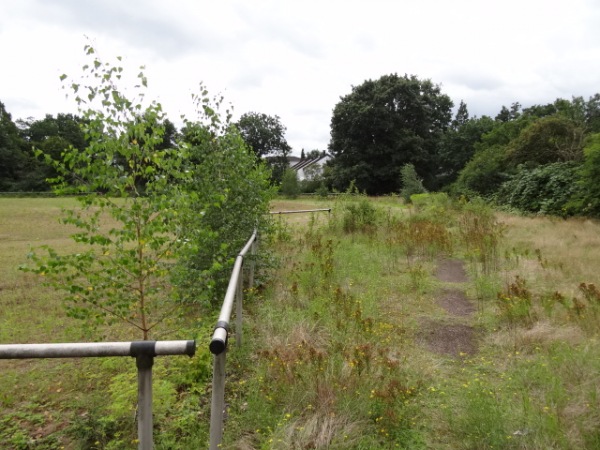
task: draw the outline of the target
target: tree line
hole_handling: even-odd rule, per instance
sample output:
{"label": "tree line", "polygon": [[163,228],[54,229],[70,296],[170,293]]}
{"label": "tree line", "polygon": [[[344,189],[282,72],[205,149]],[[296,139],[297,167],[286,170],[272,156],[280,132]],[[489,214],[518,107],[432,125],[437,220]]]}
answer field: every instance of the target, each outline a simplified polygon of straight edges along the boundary
{"label": "tree line", "polygon": [[[334,107],[331,120],[331,138],[328,149],[332,158],[323,173],[315,173],[314,178],[305,182],[305,188],[344,191],[351,185],[372,196],[403,192],[408,167],[413,173],[410,178],[420,180],[423,190],[448,192],[456,196],[478,196],[527,212],[563,215],[600,215],[600,207],[595,180],[598,172],[598,134],[600,130],[600,93],[589,98],[575,97],[523,108],[518,102],[502,107],[496,116],[471,117],[466,104],[462,100],[453,114],[454,102],[434,82],[414,76],[391,74],[355,86]],[[84,118],[69,114],[48,115],[40,120],[31,119],[14,121],[0,101],[0,191],[41,191],[50,189],[46,180],[55,176],[53,169],[35,156],[34,147],[55,156],[69,146],[81,151],[88,145],[82,130]],[[271,171],[271,182],[278,185],[284,180],[291,148],[284,137],[286,129],[279,117],[256,112],[243,114],[234,125],[258,161],[266,161]],[[166,118],[163,123],[165,132],[158,150],[174,146],[186,132],[185,127],[179,130]]]}
{"label": "tree line", "polygon": [[600,171],[600,93],[588,98],[574,97],[569,100],[560,98],[551,103],[523,108],[517,101],[509,107],[504,106],[496,116],[470,117],[466,103],[461,101],[453,116],[453,101],[441,91],[441,87],[428,80],[421,80],[414,76],[392,74],[366,81],[341,98],[333,110],[329,150],[334,157],[324,176],[331,188],[343,190],[353,181],[358,189],[372,195],[396,193],[403,189],[403,168],[411,167],[422,181],[423,189],[448,192],[457,196],[480,196],[504,205],[527,212],[561,215],[600,215],[600,188],[597,182]]}
{"label": "tree line", "polygon": [[[84,130],[90,122],[75,114],[59,113],[55,116],[47,113],[43,119],[30,118],[14,120],[0,100],[0,192],[39,192],[50,191],[52,185],[48,181],[57,175],[56,170],[43,159],[35,155],[37,150],[58,160],[65,150],[71,148],[83,153],[91,141]],[[278,116],[272,116],[255,112],[250,112],[242,115],[235,125],[248,148],[252,150],[257,161],[265,161],[271,170],[271,181],[276,184],[280,182],[287,167],[287,156],[291,153],[291,148],[285,139],[285,127]],[[185,124],[180,130],[165,116],[160,125],[164,131],[160,142],[155,145],[155,150],[160,151],[175,147],[181,142],[189,138],[190,128]]]}

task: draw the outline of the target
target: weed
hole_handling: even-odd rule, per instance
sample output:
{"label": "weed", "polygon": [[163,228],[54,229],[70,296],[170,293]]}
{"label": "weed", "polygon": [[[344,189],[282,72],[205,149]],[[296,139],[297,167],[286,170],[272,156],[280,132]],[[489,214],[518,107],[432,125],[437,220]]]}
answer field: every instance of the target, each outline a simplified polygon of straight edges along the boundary
{"label": "weed", "polygon": [[378,210],[365,198],[359,198],[361,199],[357,202],[346,203],[342,221],[342,228],[345,233],[352,233],[357,232],[372,233],[374,232],[378,222]]}
{"label": "weed", "polygon": [[473,203],[465,205],[459,221],[459,227],[461,236],[469,258],[481,268],[482,273],[487,275],[499,269],[499,261],[498,254],[500,241],[506,228],[498,222],[493,211],[485,204],[478,202]]}
{"label": "weed", "polygon": [[523,278],[517,276],[514,282],[509,284],[505,292],[497,294],[497,304],[501,319],[505,321],[512,327],[519,324],[531,325],[535,319],[532,308],[532,295],[527,287],[526,282]]}
{"label": "weed", "polygon": [[410,275],[411,286],[415,291],[419,292],[423,292],[426,286],[425,282],[428,280],[429,276],[428,271],[424,270],[423,265],[419,264],[414,264],[409,266],[408,271],[409,277]]}
{"label": "weed", "polygon": [[[298,215],[279,218],[289,236],[262,243],[272,247],[272,264],[263,266],[262,284],[245,304],[250,308],[248,342],[242,349],[228,353],[226,399],[228,406],[223,448],[327,448],[388,449],[461,448],[466,449],[517,448],[598,449],[600,398],[596,374],[600,372],[600,346],[594,308],[598,301],[598,225],[590,221],[557,221],[501,215],[502,224],[486,212],[482,205],[464,205],[459,211],[448,205],[432,214],[427,206],[415,212],[402,207],[397,198],[368,199],[376,208],[385,203],[386,215],[371,232],[342,233],[343,204],[360,200],[345,194],[338,200],[330,221]],[[2,402],[0,425],[0,448],[19,448],[32,440],[42,423],[74,424],[47,436],[47,448],[92,448],[99,441],[103,448],[133,448],[130,403],[117,397],[131,389],[118,374],[131,370],[130,361],[105,360],[98,366],[81,363],[70,373],[49,360],[41,369],[28,364],[0,368],[0,398]],[[479,353],[454,359],[428,352],[415,340],[425,319],[440,312],[423,289],[431,287],[429,261],[450,250],[471,257],[473,279],[464,286],[480,302],[480,312],[471,319],[481,326]],[[171,386],[158,382],[166,396],[155,436],[156,449],[206,447],[208,428],[210,355],[205,350],[192,359],[172,359],[158,372]],[[0,336],[16,336],[25,342],[27,326],[40,340],[49,335],[61,340],[66,322],[56,317],[59,301],[39,290],[30,277],[15,270],[9,281],[3,281],[3,296],[10,291],[10,306],[4,309]],[[309,209],[320,206],[315,200],[280,201],[278,209]],[[65,386],[70,379],[78,395],[57,400],[58,380]],[[6,241],[0,241],[0,262],[12,253]],[[477,245],[496,245],[482,262]],[[45,319],[26,313],[37,308]],[[510,299],[504,305],[497,292]],[[415,242],[409,241],[410,225]],[[52,419],[41,417],[48,410]]]}

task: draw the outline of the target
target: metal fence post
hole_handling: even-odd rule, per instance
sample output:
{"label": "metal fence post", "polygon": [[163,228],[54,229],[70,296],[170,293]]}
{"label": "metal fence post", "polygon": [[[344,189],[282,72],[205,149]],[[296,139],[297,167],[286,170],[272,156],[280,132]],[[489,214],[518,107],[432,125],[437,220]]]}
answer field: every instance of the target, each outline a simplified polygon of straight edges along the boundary
{"label": "metal fence post", "polygon": [[257,235],[251,247],[251,253],[250,270],[248,282],[248,289],[252,289],[254,285],[254,276],[256,261],[256,251],[258,239],[258,235]]}
{"label": "metal fence post", "polygon": [[238,282],[236,296],[236,347],[240,348],[242,344],[243,335],[242,326],[243,302],[243,268],[242,268]]}
{"label": "metal fence post", "polygon": [[211,409],[210,434],[210,450],[218,450],[223,436],[223,424],[225,404],[224,405],[225,383],[225,378],[226,348],[221,353],[214,355],[213,364],[212,394]]}
{"label": "metal fence post", "polygon": [[138,437],[139,441],[138,450],[153,450],[153,440],[152,393],[152,373],[153,357],[149,355],[140,355],[136,357],[136,364],[138,371]]}

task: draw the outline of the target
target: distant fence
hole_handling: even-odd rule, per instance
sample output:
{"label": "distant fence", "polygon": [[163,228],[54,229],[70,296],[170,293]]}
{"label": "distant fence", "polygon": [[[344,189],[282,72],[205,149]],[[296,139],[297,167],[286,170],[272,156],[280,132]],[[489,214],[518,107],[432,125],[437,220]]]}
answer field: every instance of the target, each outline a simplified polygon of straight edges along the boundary
{"label": "distant fence", "polygon": [[[0,198],[51,198],[60,197],[52,191],[43,191],[41,192],[0,192]],[[82,194],[61,194],[60,196],[73,196],[80,195]]]}
{"label": "distant fence", "polygon": [[278,211],[270,212],[271,215],[278,215],[293,214],[299,213],[320,212],[326,212],[324,211],[331,213],[331,208],[322,208],[324,209],[320,209],[300,210],[282,211]]}

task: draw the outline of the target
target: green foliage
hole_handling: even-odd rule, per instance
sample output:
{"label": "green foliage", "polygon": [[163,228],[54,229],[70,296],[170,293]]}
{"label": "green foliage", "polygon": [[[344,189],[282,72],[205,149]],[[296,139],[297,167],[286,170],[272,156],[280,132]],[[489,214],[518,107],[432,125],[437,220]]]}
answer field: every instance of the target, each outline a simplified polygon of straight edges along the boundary
{"label": "green foliage", "polygon": [[329,192],[326,185],[324,181],[321,181],[318,186],[318,187],[315,192],[319,197],[323,198],[327,198],[329,193]]}
{"label": "green foliage", "polygon": [[502,183],[508,180],[511,174],[511,167],[508,160],[508,147],[511,142],[518,137],[520,133],[529,123],[530,119],[523,116],[517,119],[504,122],[498,120],[492,130],[482,135],[480,141],[474,144],[475,153],[472,158],[462,169],[452,190],[455,194],[471,196],[475,195],[490,196],[495,193]]}
{"label": "green foliage", "polygon": [[[73,226],[78,230],[71,238],[84,249],[75,254],[63,255],[48,246],[46,257],[34,252],[29,254],[34,266],[25,268],[45,277],[47,283],[65,292],[64,303],[70,316],[84,320],[92,328],[103,324],[126,323],[138,330],[144,339],[148,339],[150,331],[167,317],[172,310],[169,299],[172,287],[169,280],[172,259],[181,246],[179,212],[187,202],[181,185],[190,172],[182,169],[187,157],[185,148],[156,150],[164,135],[162,108],[157,102],[142,107],[143,91],[137,86],[138,97],[133,100],[127,98],[118,84],[123,69],[95,59],[83,68],[87,76],[85,86],[73,81],[70,85],[84,117],[83,131],[89,144],[83,151],[71,146],[63,150],[59,159],[39,151],[59,175],[51,181],[57,194],[76,192],[83,194],[78,199],[82,209],[64,210],[63,223]],[[147,83],[141,71],[138,76],[142,85]],[[93,56],[93,48],[86,46],[87,54]],[[85,98],[80,96],[81,91],[87,92]]]}
{"label": "green foliage", "polygon": [[243,114],[235,125],[239,130],[241,137],[248,146],[255,154],[258,161],[266,157],[268,163],[272,170],[272,180],[276,183],[281,181],[287,165],[287,157],[292,150],[285,138],[286,127],[281,123],[279,116],[272,116],[262,113],[251,112]]}
{"label": "green foliage", "polygon": [[19,130],[13,121],[11,116],[6,110],[4,104],[0,101],[0,191],[16,191],[23,176],[26,170],[27,163],[31,160],[24,151],[25,143],[19,134]]}
{"label": "green foliage", "polygon": [[[196,97],[200,118],[197,122],[187,121],[182,133],[184,143],[188,146],[193,174],[186,184],[185,189],[189,197],[189,204],[181,219],[187,242],[182,251],[174,274],[181,299],[188,303],[214,304],[222,300],[236,256],[256,228],[265,233],[268,229],[265,217],[274,191],[269,186],[269,172],[263,163],[257,160],[242,138],[237,128],[230,123],[230,110],[226,109],[225,114],[221,113],[223,98]],[[205,95],[207,90],[201,89]]]}
{"label": "green foliage", "polygon": [[265,234],[268,230],[265,216],[268,212],[269,202],[275,192],[269,186],[269,173],[265,166],[257,161],[240,136],[237,129],[219,115],[220,101],[202,112],[204,124],[188,122],[183,131],[183,139],[190,147],[190,157],[194,167],[194,176],[185,187],[190,199],[190,204],[182,219],[185,237],[188,241],[178,261],[176,279],[182,300],[189,303],[214,303],[222,300],[235,258],[256,228]]}
{"label": "green foliage", "polygon": [[529,170],[523,168],[500,188],[496,197],[497,202],[525,212],[555,215],[564,217],[570,214],[571,210],[568,205],[577,190],[577,175],[578,165],[573,163],[555,163],[542,166]]}
{"label": "green foliage", "polygon": [[582,129],[572,121],[561,115],[547,117],[537,120],[522,130],[518,137],[510,144],[509,155],[510,164],[514,166],[521,164],[536,165],[543,165],[551,163],[581,160],[584,133]]}
{"label": "green foliage", "polygon": [[465,195],[470,197],[475,195],[490,196],[510,177],[506,170],[506,156],[504,152],[504,148],[500,146],[493,146],[481,150],[477,152],[460,173],[456,182],[452,188],[452,193],[460,195]]}
{"label": "green foliage", "polygon": [[353,179],[359,189],[373,195],[399,191],[400,186],[400,168],[411,162],[418,172],[426,175],[425,185],[434,177],[436,170],[434,159],[436,148],[451,119],[452,100],[441,92],[441,88],[428,80],[420,80],[414,76],[392,74],[383,76],[377,80],[369,80],[353,88],[351,93],[343,97],[334,109],[331,124],[331,136],[330,151],[333,156],[331,179],[336,190],[345,190]]}
{"label": "green foliage", "polygon": [[364,197],[360,197],[357,201],[348,202],[344,205],[344,209],[342,221],[342,228],[345,233],[353,233],[358,231],[363,232],[372,232],[377,224],[379,215],[377,210],[368,199]]}
{"label": "green foliage", "polygon": [[499,247],[505,228],[497,219],[492,208],[483,201],[479,199],[476,199],[464,205],[459,218],[459,229],[461,238],[465,246],[468,258],[473,262],[475,267],[484,275],[488,275],[498,269],[499,265]]}
{"label": "green foliage", "polygon": [[[469,196],[480,195],[491,198],[498,192],[500,201],[525,211],[542,212],[550,214],[566,215],[564,207],[572,193],[573,172],[572,165],[564,164],[550,165],[554,163],[578,162],[582,160],[585,124],[585,102],[579,98],[574,98],[571,102],[559,99],[554,104],[529,108],[520,113],[506,109],[503,119],[498,119],[493,129],[482,136],[481,141],[475,144],[475,155],[464,167],[451,190],[455,193]],[[576,212],[577,207],[570,206],[570,213]],[[539,166],[545,166],[537,170],[533,170]]]}
{"label": "green foliage", "polygon": [[285,196],[289,198],[296,198],[300,192],[300,187],[296,170],[290,169],[286,169],[283,175],[280,187],[280,193]]}
{"label": "green foliage", "polygon": [[415,194],[411,196],[411,202],[413,206],[418,212],[427,214],[431,211],[431,215],[436,216],[452,207],[452,201],[448,195],[449,194],[443,193],[427,193]]}
{"label": "green foliage", "polygon": [[597,180],[600,180],[600,132],[589,136],[584,149],[585,158],[579,174],[580,179],[577,184],[577,191],[570,205],[576,212],[595,217],[600,217],[600,185]]}
{"label": "green foliage", "polygon": [[410,203],[411,197],[416,194],[422,194],[427,192],[423,185],[422,180],[419,178],[414,166],[415,165],[409,164],[405,164],[401,169],[400,174],[402,181],[402,188],[400,192],[401,197],[404,199],[405,203]]}
{"label": "green foliage", "polygon": [[369,233],[374,231],[380,220],[382,215],[380,210],[370,202],[366,196],[360,193],[352,181],[346,192],[340,195],[336,200],[335,206],[332,210],[332,219],[329,224],[330,228],[340,230],[346,233],[362,232]]}
{"label": "green foliage", "polygon": [[483,135],[491,131],[496,124],[490,117],[484,116],[480,118],[475,118],[467,119],[459,117],[460,109],[457,113],[457,117],[453,122],[453,126],[446,131],[438,147],[437,154],[437,159],[439,167],[439,172],[436,178],[435,187],[439,189],[447,186],[456,180],[460,172],[472,158],[475,152],[476,146],[481,140]]}
{"label": "green foliage", "polygon": [[[58,194],[78,192],[82,209],[65,211],[63,222],[79,229],[72,239],[88,248],[70,255],[62,255],[50,248],[45,258],[33,251],[30,255],[34,265],[28,269],[44,276],[49,284],[66,292],[65,303],[69,315],[84,320],[92,328],[98,325],[125,322],[141,331],[143,338],[147,339],[151,330],[176,313],[175,297],[198,303],[213,301],[222,295],[235,257],[256,226],[261,228],[271,195],[266,168],[257,163],[236,129],[230,123],[230,112],[223,118],[218,110],[223,99],[211,100],[201,85],[201,96],[195,97],[201,122],[186,121],[183,142],[173,144],[174,127],[165,118],[160,105],[154,102],[144,107],[142,87],[147,84],[143,72],[139,73],[140,86],[136,86],[137,98],[129,100],[118,85],[123,69],[117,66],[113,67],[94,58],[93,63],[83,68],[89,73],[86,86],[73,82],[71,87],[83,112],[83,129],[89,145],[83,150],[70,147],[62,151],[57,161],[51,154],[43,154],[59,175],[52,181]],[[82,90],[89,94],[84,99],[79,95]],[[93,55],[93,49],[87,47],[88,54]]]}

